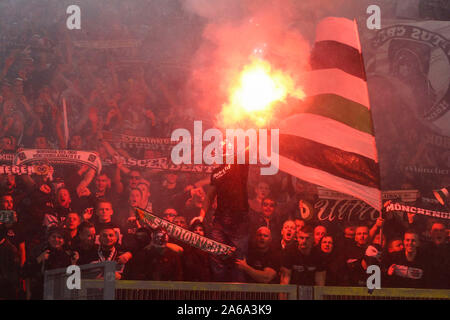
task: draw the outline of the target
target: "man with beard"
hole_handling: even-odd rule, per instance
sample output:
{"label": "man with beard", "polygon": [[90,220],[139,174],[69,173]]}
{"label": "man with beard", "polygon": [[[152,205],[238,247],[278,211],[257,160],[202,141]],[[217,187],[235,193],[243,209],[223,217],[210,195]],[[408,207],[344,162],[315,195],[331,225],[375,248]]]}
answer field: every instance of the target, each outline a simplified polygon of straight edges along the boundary
{"label": "man with beard", "polygon": [[[106,261],[113,261],[117,262],[115,276],[116,280],[122,279],[122,274],[124,270],[125,264],[128,262],[129,258],[123,259],[126,253],[121,252],[118,244],[119,236],[114,228],[106,226],[100,231],[99,240],[100,244],[94,248],[94,252],[91,252],[92,255],[96,251],[95,259],[89,263],[98,263]],[[102,278],[105,276],[103,274],[99,274],[96,278]]]}
{"label": "man with beard", "polygon": [[273,249],[271,245],[272,241],[271,233],[269,228],[263,226],[257,229],[256,234],[254,234],[254,239],[253,244],[250,248],[247,258],[243,259],[236,259],[236,263],[241,270],[245,271],[247,282],[266,283],[272,283],[274,284],[279,283],[278,273],[280,268],[280,252]]}

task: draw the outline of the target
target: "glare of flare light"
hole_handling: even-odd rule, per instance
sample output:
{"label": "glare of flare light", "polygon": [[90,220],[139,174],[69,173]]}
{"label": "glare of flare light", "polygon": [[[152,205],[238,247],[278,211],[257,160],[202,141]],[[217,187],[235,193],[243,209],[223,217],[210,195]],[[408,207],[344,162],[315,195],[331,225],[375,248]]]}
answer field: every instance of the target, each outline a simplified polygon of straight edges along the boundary
{"label": "glare of flare light", "polygon": [[248,65],[245,66],[230,89],[229,102],[223,106],[221,117],[224,126],[232,126],[243,121],[255,124],[259,127],[264,126],[271,117],[275,105],[279,102],[284,102],[288,96],[303,99],[305,95],[302,89],[296,87],[293,79],[286,73],[280,70],[274,70],[268,61],[253,57]]}

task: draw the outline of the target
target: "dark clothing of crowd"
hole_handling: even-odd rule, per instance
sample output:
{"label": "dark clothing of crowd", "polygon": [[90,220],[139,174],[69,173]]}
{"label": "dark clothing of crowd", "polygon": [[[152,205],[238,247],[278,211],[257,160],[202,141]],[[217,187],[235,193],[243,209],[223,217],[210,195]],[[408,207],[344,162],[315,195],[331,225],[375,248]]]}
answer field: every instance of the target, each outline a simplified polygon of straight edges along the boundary
{"label": "dark clothing of crowd", "polygon": [[[110,133],[139,137],[169,138],[173,129],[192,126],[193,120],[207,118],[204,111],[199,118],[189,113],[176,97],[184,79],[166,79],[165,74],[144,63],[134,48],[114,48],[107,50],[75,47],[67,44],[83,40],[90,31],[93,38],[110,38],[110,30],[98,26],[86,33],[69,33],[60,19],[65,18],[65,9],[55,16],[41,10],[39,0],[20,1],[24,5],[18,12],[10,4],[15,1],[0,2],[0,165],[12,165],[12,157],[20,148],[37,149],[65,149],[97,152],[104,166],[100,172],[78,163],[41,163],[52,170],[45,175],[0,175],[1,210],[15,210],[18,222],[12,225],[0,224],[0,299],[42,299],[44,271],[67,267],[72,264],[83,265],[107,261],[117,261],[116,279],[168,281],[234,281],[280,283],[282,269],[291,270],[290,284],[317,285],[317,275],[325,273],[325,286],[365,286],[368,241],[363,245],[356,245],[354,238],[344,238],[343,225],[327,225],[328,234],[333,236],[334,246],[331,252],[323,253],[319,242],[306,254],[300,251],[295,235],[287,241],[282,234],[285,222],[303,218],[298,206],[301,200],[314,202],[318,193],[299,192],[290,182],[292,177],[281,172],[261,184],[259,176],[247,165],[218,167],[211,173],[184,173],[161,169],[152,169],[126,164],[129,159],[155,159],[169,156],[160,145],[140,147],[107,142],[105,136]],[[438,246],[422,235],[426,232],[425,217],[416,216],[412,223],[403,213],[386,220],[384,227],[387,242],[414,227],[422,239],[417,254],[411,262],[406,258],[404,249],[388,254],[386,245],[381,254],[383,286],[423,288],[449,288],[450,255],[448,241]],[[133,206],[141,207],[186,229],[196,226],[192,221],[201,216],[206,193],[213,187],[217,189],[217,205],[212,202],[201,225],[204,235],[230,245],[239,243],[244,250],[225,260],[171,238],[164,244],[155,244],[151,228],[135,217]],[[145,30],[145,22],[127,28],[120,20],[114,32],[118,40],[138,38]],[[125,8],[116,10],[114,18],[127,20],[130,14],[141,16],[139,4],[126,1],[116,1]],[[262,227],[270,231],[270,246],[262,248],[256,247],[254,237]],[[218,277],[217,266],[232,270],[239,263],[241,268],[237,278]],[[43,16],[47,22],[34,30],[30,24],[17,25],[15,21],[30,21],[34,16]],[[268,196],[274,204],[271,212],[263,205]],[[386,276],[391,265],[399,265],[392,276]],[[109,21],[110,16],[102,16],[101,22]],[[78,220],[72,227],[70,219]],[[236,177],[222,179],[224,175]],[[107,236],[114,238],[109,244]],[[103,230],[113,231],[104,235]]]}

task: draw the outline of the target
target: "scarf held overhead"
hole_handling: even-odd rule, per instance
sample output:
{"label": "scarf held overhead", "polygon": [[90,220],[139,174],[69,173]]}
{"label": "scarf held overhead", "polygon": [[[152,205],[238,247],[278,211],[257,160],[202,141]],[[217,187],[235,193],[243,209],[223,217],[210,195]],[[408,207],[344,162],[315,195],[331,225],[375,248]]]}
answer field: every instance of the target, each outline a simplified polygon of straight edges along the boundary
{"label": "scarf held overhead", "polygon": [[226,256],[232,253],[232,247],[229,246],[199,235],[195,233],[180,227],[164,219],[160,218],[145,210],[135,207],[137,218],[155,229],[159,227],[162,227],[167,230],[169,236],[201,250],[212,254],[217,255]]}
{"label": "scarf held overhead", "polygon": [[102,167],[100,158],[97,153],[93,152],[73,150],[49,149],[22,149],[15,155],[14,160],[14,165],[20,165],[27,164],[34,161],[45,161],[50,163],[67,164],[79,164],[86,165],[95,170],[99,173]]}

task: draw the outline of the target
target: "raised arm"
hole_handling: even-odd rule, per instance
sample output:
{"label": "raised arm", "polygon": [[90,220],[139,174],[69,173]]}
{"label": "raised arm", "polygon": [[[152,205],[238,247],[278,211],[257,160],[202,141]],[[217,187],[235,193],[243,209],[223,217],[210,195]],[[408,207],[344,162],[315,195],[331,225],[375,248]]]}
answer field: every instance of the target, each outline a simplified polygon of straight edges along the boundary
{"label": "raised arm", "polygon": [[373,242],[372,241],[375,237],[378,232],[383,225],[385,220],[383,218],[379,217],[376,221],[372,227],[369,231],[369,243]]}

